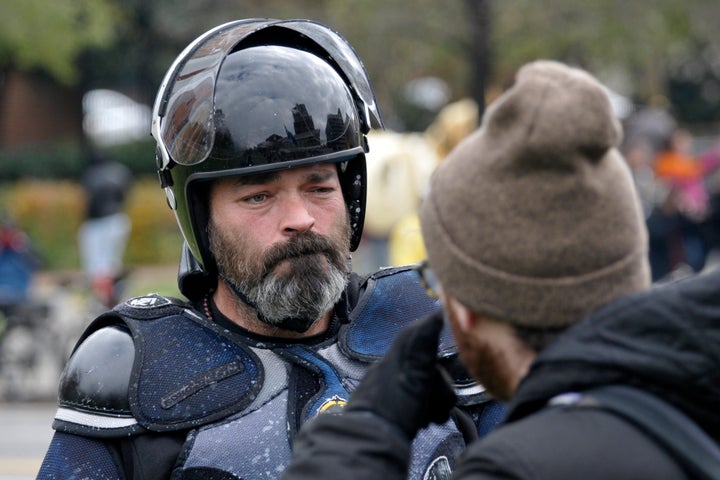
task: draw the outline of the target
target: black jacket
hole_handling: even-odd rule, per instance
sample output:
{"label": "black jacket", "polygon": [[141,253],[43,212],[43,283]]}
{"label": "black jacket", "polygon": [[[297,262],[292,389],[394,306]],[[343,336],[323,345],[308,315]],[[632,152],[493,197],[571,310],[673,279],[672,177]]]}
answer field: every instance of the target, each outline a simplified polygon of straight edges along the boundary
{"label": "black jacket", "polygon": [[[577,407],[546,408],[547,402],[556,395],[568,392],[582,392],[597,386],[613,384],[631,385],[653,393],[683,411],[716,441],[720,440],[720,269],[616,301],[570,328],[539,354],[510,404],[505,423],[486,437],[470,446],[463,455],[455,472],[457,479],[640,479],[679,479],[690,478],[665,450],[643,432],[613,413],[593,408]],[[403,478],[407,455],[407,441],[380,418],[345,415],[341,417],[321,416],[306,427],[296,443],[293,462],[286,472],[285,479],[321,478],[336,478]]]}

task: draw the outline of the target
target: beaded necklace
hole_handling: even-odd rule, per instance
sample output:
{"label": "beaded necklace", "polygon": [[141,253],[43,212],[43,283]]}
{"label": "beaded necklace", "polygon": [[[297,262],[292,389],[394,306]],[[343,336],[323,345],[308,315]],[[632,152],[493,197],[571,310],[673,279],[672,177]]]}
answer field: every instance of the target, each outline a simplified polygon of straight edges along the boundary
{"label": "beaded necklace", "polygon": [[210,308],[209,301],[210,294],[206,294],[206,295],[203,299],[202,305],[205,316],[212,322],[214,322],[214,318],[212,312]]}

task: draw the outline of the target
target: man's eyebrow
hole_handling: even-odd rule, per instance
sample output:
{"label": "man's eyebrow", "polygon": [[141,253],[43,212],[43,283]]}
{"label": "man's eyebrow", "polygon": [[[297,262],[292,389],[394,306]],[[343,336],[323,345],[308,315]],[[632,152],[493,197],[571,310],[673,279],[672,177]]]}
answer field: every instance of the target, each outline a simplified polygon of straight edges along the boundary
{"label": "man's eyebrow", "polygon": [[[267,173],[263,173],[237,177],[234,182],[235,186],[258,185],[265,185],[270,183],[279,179],[281,173],[277,172],[269,172]],[[327,181],[335,175],[335,170],[324,170],[322,171],[314,171],[307,174],[304,178],[304,182],[317,183]]]}
{"label": "man's eyebrow", "polygon": [[263,173],[251,175],[237,177],[234,183],[236,186],[253,185],[264,185],[273,182],[279,178],[279,172],[269,172],[267,173]]}
{"label": "man's eyebrow", "polygon": [[335,170],[325,170],[318,172],[312,172],[306,176],[306,181],[313,183],[317,183],[327,181],[335,175]]}

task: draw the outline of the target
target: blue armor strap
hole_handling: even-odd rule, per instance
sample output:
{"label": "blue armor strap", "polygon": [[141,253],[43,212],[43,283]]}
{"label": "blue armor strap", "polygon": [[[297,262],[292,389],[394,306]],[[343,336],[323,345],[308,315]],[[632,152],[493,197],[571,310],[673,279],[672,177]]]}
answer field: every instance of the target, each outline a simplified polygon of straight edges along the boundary
{"label": "blue armor strap", "polygon": [[167,431],[195,427],[241,411],[252,402],[263,384],[264,369],[256,354],[236,336],[213,323],[184,304],[156,295],[131,299],[114,309],[132,332],[136,350],[136,357],[129,393],[131,411],[140,424],[148,430]]}
{"label": "blue armor strap", "polygon": [[[441,302],[429,296],[420,282],[419,277],[411,266],[383,269],[368,278],[365,289],[355,306],[350,313],[350,323],[344,326],[340,334],[340,346],[344,353],[351,358],[371,362],[381,358],[387,351],[397,333],[412,322],[435,312],[442,307]],[[439,353],[442,357],[452,355],[455,351],[455,342],[447,325],[441,334]]]}
{"label": "blue armor strap", "polygon": [[287,413],[290,441],[294,440],[297,431],[303,423],[320,413],[342,408],[346,404],[350,394],[343,384],[337,371],[328,361],[310,348],[300,345],[293,345],[287,348],[276,350],[277,353],[293,365],[289,379],[288,388],[291,393]]}

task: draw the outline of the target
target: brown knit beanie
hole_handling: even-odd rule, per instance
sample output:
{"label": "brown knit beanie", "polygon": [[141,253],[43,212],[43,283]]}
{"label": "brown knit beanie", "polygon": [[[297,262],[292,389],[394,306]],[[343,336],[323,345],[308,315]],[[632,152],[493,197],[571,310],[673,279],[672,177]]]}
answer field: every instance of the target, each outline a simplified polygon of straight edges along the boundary
{"label": "brown knit beanie", "polygon": [[419,214],[430,263],[446,291],[476,313],[520,325],[541,327],[566,326],[619,296],[650,288],[650,278],[647,257],[647,233],[629,169],[617,149],[622,133],[603,88],[589,73],[552,61],[536,61],[521,68],[512,87],[489,107],[480,128],[460,143],[434,173],[428,194]]}

